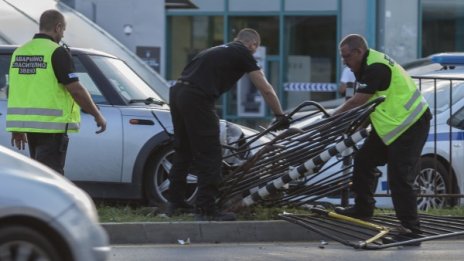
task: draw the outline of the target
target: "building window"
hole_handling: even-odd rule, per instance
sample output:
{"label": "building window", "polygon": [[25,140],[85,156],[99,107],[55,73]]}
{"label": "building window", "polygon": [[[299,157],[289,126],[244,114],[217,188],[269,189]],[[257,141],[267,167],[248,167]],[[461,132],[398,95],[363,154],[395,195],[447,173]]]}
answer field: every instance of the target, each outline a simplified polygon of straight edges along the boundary
{"label": "building window", "polygon": [[464,7],[464,2],[460,1],[448,1],[444,2],[438,1],[424,0],[422,8],[422,56],[427,56],[431,54],[442,52],[464,51],[464,12],[462,11]]}
{"label": "building window", "polygon": [[286,100],[287,108],[292,108],[304,101],[309,100],[321,101],[336,98],[336,88],[337,46],[337,37],[336,16],[315,16],[311,17],[301,16],[288,16],[285,20],[285,27],[286,55],[286,70],[284,87],[286,95]]}
{"label": "building window", "polygon": [[246,28],[251,28],[256,30],[260,34],[261,38],[261,45],[266,47],[266,55],[278,55],[279,51],[279,17],[275,16],[260,16],[256,17],[252,16],[234,16],[230,18],[230,40],[232,40],[241,29]]}
{"label": "building window", "polygon": [[[229,18],[230,30],[229,40],[233,41],[239,31],[244,28],[251,28],[256,30],[261,36],[261,46],[255,55],[259,65],[263,70],[266,76],[271,79],[270,83],[276,88],[278,87],[278,82],[273,82],[272,79],[277,79],[277,77],[270,77],[270,69],[267,57],[279,54],[279,16],[233,16]],[[262,119],[269,114],[269,110],[262,97],[255,87],[245,75],[238,83],[236,87],[226,94],[226,117],[233,121],[253,127],[262,122],[257,123],[257,119]],[[233,116],[238,116],[235,120]]]}
{"label": "building window", "polygon": [[169,29],[170,37],[169,41],[171,48],[169,52],[170,62],[166,78],[169,80],[174,80],[178,78],[186,64],[198,53],[202,50],[213,46],[223,44],[223,16],[171,16],[169,19]]}

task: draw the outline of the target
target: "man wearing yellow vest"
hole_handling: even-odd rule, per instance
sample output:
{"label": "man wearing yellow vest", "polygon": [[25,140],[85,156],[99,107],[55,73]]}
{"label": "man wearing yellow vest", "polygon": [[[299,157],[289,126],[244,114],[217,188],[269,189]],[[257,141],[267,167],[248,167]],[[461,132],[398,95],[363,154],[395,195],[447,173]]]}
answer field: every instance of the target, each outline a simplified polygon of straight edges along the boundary
{"label": "man wearing yellow vest", "polygon": [[7,131],[12,132],[11,144],[19,149],[23,149],[28,142],[31,157],[64,175],[64,169],[68,140],[67,132],[77,132],[79,128],[80,116],[80,107],[93,116],[99,129],[96,133],[100,133],[106,130],[106,121],[93,102],[87,90],[80,84],[74,68],[71,56],[66,49],[58,44],[61,40],[66,27],[64,16],[58,10],[47,10],[41,15],[39,23],[39,33],[35,35],[33,39],[15,50],[12,57],[9,75],[8,106],[6,123]]}
{"label": "man wearing yellow vest", "polygon": [[377,166],[388,164],[388,180],[396,215],[406,232],[413,236],[421,234],[419,218],[417,214],[416,195],[412,184],[419,173],[420,161],[420,155],[427,138],[430,125],[431,114],[427,103],[411,78],[402,67],[386,55],[375,50],[368,48],[366,40],[360,35],[352,34],[343,38],[339,46],[340,52],[344,63],[354,72],[356,79],[359,83],[356,94],[337,109],[335,114],[354,108],[383,95],[385,99],[370,115],[372,130],[362,146],[355,156],[354,162],[352,190],[355,194],[355,205],[347,208],[335,208],[337,213],[359,218],[370,218],[373,214],[375,202],[373,197],[376,183],[375,175]]}

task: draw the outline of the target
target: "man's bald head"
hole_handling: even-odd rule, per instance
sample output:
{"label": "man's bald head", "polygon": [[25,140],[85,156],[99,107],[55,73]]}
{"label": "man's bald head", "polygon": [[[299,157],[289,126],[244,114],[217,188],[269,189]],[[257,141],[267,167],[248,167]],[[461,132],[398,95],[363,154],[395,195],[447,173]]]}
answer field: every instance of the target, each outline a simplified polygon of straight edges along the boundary
{"label": "man's bald head", "polygon": [[39,30],[41,31],[48,32],[53,31],[58,24],[64,24],[65,22],[64,16],[58,11],[53,9],[43,12],[42,14],[39,21]]}

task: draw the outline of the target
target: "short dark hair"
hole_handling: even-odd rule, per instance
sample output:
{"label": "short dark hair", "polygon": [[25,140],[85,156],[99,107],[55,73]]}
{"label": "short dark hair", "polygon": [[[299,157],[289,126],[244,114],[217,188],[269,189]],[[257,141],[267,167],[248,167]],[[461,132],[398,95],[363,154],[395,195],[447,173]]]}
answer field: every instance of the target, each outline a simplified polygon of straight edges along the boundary
{"label": "short dark hair", "polygon": [[39,24],[39,30],[42,31],[50,31],[54,30],[55,26],[60,23],[64,23],[65,20],[63,14],[58,11],[58,10],[51,9],[49,10],[44,11],[40,17]]}
{"label": "short dark hair", "polygon": [[366,50],[368,49],[368,45],[366,40],[362,35],[356,34],[351,34],[346,36],[340,41],[339,48],[343,47],[341,46],[347,45],[350,49],[351,50],[360,48],[361,49]]}
{"label": "short dark hair", "polygon": [[259,33],[255,30],[250,28],[245,28],[241,30],[240,31],[235,39],[236,41],[240,41],[246,43],[251,43],[256,42],[259,46],[261,42],[261,41]]}

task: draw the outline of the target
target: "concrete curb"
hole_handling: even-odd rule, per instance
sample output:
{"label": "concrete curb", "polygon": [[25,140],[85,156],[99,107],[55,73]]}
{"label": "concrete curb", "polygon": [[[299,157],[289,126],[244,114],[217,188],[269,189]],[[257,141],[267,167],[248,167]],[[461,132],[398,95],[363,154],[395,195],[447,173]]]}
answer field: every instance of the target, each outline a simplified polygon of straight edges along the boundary
{"label": "concrete curb", "polygon": [[250,242],[287,242],[310,241],[320,240],[321,236],[294,224],[284,221],[236,221],[234,222],[157,222],[135,223],[102,223],[102,225],[108,233],[111,244],[167,244],[178,243],[178,240],[185,240],[189,239],[193,243],[234,243],[239,242],[243,243]]}
{"label": "concrete curb", "polygon": [[[224,222],[151,222],[129,223],[102,223],[102,225],[107,232],[110,239],[110,244],[177,244],[179,240],[185,240],[189,239],[191,243],[240,243],[263,242],[303,242],[324,240],[329,241],[331,240],[300,226],[281,220],[274,221],[246,221]],[[464,240],[464,235],[444,238],[449,240],[453,239],[458,240]]]}

